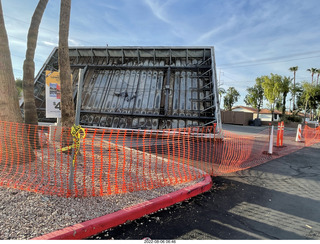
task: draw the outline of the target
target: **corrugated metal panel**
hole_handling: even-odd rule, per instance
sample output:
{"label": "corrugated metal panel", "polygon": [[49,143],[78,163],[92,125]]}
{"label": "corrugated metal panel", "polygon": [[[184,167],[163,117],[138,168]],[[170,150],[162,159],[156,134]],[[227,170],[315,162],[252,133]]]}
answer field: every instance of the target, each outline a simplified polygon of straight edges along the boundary
{"label": "corrugated metal panel", "polygon": [[[70,48],[70,60],[76,97],[76,91],[79,68],[87,67],[84,80],[81,109],[81,124],[86,125],[106,127],[135,128],[160,129],[165,128],[178,128],[205,124],[211,121],[217,121],[217,115],[218,109],[216,97],[216,78],[213,48],[206,47],[88,47],[81,47],[77,48]],[[45,120],[44,114],[44,70],[57,70],[57,49],[55,49],[50,56],[37,77],[35,84],[35,92],[40,119]]]}

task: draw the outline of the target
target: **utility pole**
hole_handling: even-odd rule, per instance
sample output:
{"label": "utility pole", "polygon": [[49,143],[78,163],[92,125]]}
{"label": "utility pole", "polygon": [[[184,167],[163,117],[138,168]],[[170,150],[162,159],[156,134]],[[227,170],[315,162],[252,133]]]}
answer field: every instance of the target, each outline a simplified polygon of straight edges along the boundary
{"label": "utility pole", "polygon": [[221,86],[222,85],[221,82],[220,77],[221,79],[221,73],[222,75],[225,73],[221,72],[221,67],[219,70],[218,86],[219,101],[220,107],[221,105],[221,92],[220,94],[219,89]]}
{"label": "utility pole", "polygon": [[218,84],[218,88],[222,85],[221,82],[220,78],[221,76],[221,72],[223,76],[224,73],[220,71],[222,70],[220,68],[219,70],[219,75]]}

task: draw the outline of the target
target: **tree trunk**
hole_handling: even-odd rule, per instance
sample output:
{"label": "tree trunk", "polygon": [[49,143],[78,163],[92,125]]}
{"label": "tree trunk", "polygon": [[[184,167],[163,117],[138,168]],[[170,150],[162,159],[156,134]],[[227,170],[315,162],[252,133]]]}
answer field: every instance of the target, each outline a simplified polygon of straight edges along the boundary
{"label": "tree trunk", "polygon": [[259,103],[257,107],[257,111],[258,109],[257,114],[257,119],[259,119],[260,113],[261,108],[260,110],[261,106],[261,103]]}
{"label": "tree trunk", "polygon": [[305,106],[305,110],[304,119],[304,124],[306,121],[306,116],[308,103],[308,101],[307,99]]}
{"label": "tree trunk", "polygon": [[283,95],[283,100],[282,113],[283,119],[285,116],[285,112],[286,106],[285,108],[286,102],[286,96],[288,95]]}
{"label": "tree trunk", "polygon": [[[59,41],[58,58],[60,74],[61,90],[61,118],[62,126],[65,127],[71,128],[74,123],[75,119],[74,105],[73,96],[73,86],[71,78],[68,41],[69,31],[70,18],[71,6],[71,0],[61,0],[60,12],[59,35]],[[64,146],[71,144],[72,140],[67,131],[63,134],[63,142]]]}
{"label": "tree trunk", "polygon": [[[37,41],[39,28],[42,17],[47,4],[49,0],[40,0],[37,6],[33,15],[28,33],[27,44],[26,58],[24,62],[23,69],[23,85],[24,107],[24,122],[27,124],[38,125],[38,118],[37,113],[34,96],[34,78],[35,68],[34,59]],[[39,146],[39,141],[37,131],[33,130],[29,132],[31,138],[30,142],[35,149]],[[31,128],[36,128],[35,126]]]}
{"label": "tree trunk", "polygon": [[18,163],[23,160],[26,162],[26,157],[31,156],[27,159],[32,161],[34,156],[32,148],[28,144],[27,134],[24,129],[22,116],[19,105],[18,94],[15,84],[10,51],[7,34],[4,21],[1,0],[0,2],[0,90],[1,94],[0,99],[0,121],[8,121],[6,122],[0,122],[0,159],[8,163]]}
{"label": "tree trunk", "polygon": [[295,89],[295,85],[296,71],[294,71],[294,77],[293,92],[293,113],[295,110],[295,91],[296,93]]}

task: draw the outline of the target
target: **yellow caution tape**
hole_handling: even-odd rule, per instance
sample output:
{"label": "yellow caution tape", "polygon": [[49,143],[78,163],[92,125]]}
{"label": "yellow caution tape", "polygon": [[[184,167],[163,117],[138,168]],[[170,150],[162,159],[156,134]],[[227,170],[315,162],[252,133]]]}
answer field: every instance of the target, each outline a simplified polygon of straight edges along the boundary
{"label": "yellow caution tape", "polygon": [[74,148],[73,166],[74,166],[76,157],[79,151],[80,145],[80,141],[82,137],[83,140],[86,136],[86,134],[85,129],[84,129],[79,125],[73,125],[71,129],[71,134],[73,137],[73,145],[62,148],[57,150],[58,151],[66,151],[72,149],[70,148]]}

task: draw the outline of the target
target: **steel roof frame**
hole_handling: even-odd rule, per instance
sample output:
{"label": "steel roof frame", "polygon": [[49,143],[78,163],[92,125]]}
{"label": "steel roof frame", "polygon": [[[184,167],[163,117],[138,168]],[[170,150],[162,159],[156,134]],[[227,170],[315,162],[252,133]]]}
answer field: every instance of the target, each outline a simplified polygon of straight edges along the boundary
{"label": "steel roof frame", "polygon": [[[214,50],[213,46],[179,46],[175,47],[171,46],[151,46],[147,47],[137,46],[125,46],[115,47],[107,46],[105,47],[69,47],[70,52],[71,68],[77,70],[86,66],[93,73],[99,70],[117,73],[119,75],[125,75],[120,72],[126,72],[132,76],[131,72],[141,73],[146,72],[157,75],[157,79],[163,79],[163,97],[169,96],[170,91],[176,93],[177,91],[172,89],[172,82],[180,82],[179,88],[182,95],[184,85],[182,81],[176,80],[179,75],[184,79],[193,80],[194,82],[203,83],[204,87],[191,87],[189,91],[184,91],[191,94],[196,91],[199,93],[197,98],[192,98],[189,103],[202,103],[210,102],[210,106],[204,108],[202,112],[213,111],[212,117],[206,113],[202,115],[200,109],[197,116],[184,114],[169,114],[167,110],[164,115],[158,112],[156,114],[136,113],[132,111],[131,116],[163,119],[165,117],[169,119],[185,120],[185,125],[187,125],[187,120],[198,120],[197,125],[209,124],[213,122],[217,123],[219,130],[221,127],[220,108],[218,96],[216,69]],[[51,53],[39,72],[35,79],[35,96],[38,97],[38,111],[43,113],[43,100],[44,78],[43,74],[46,69],[54,70],[58,70],[57,61],[57,46]],[[125,117],[129,116],[127,113],[123,114],[113,111],[109,111],[110,115]],[[98,112],[96,111],[87,111],[83,108],[80,112],[90,114]],[[166,98],[166,109],[173,105],[168,103],[168,98]],[[135,65],[129,66],[128,61],[135,62]],[[121,63],[109,63],[112,59]],[[148,66],[142,63],[148,59]],[[104,64],[96,64],[97,60]],[[168,76],[165,81],[164,73]],[[105,110],[102,114],[109,114]],[[76,97],[76,90],[73,96]],[[203,95],[199,96],[202,91]],[[162,62],[160,66],[159,60]],[[196,107],[200,108],[198,104]],[[206,123],[200,121],[207,121]]]}

